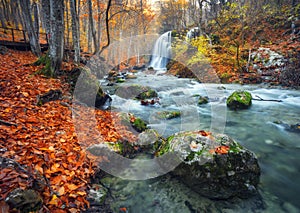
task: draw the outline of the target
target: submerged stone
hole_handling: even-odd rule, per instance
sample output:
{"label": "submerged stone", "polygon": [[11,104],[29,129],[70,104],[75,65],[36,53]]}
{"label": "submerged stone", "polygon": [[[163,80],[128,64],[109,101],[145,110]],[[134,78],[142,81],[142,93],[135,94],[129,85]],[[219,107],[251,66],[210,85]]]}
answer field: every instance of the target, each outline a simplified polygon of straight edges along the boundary
{"label": "submerged stone", "polygon": [[233,109],[231,110],[243,109],[247,109],[251,106],[252,102],[252,97],[251,93],[250,93],[246,91],[235,91],[229,96],[226,103],[228,108]]}
{"label": "submerged stone", "polygon": [[157,115],[158,118],[161,119],[171,119],[176,118],[181,116],[181,112],[179,111],[161,111],[163,112],[158,112]]}
{"label": "submerged stone", "polygon": [[198,105],[207,104],[209,102],[209,98],[206,96],[199,96],[198,103]]}
{"label": "submerged stone", "polygon": [[203,131],[196,131],[192,132],[184,132],[175,134],[162,144],[157,153],[158,156],[171,152],[175,153],[182,161],[171,173],[193,190],[203,196],[213,199],[226,199],[234,197],[246,198],[251,196],[257,194],[257,186],[259,182],[260,172],[260,168],[255,154],[243,147],[228,136],[223,134],[215,134]]}

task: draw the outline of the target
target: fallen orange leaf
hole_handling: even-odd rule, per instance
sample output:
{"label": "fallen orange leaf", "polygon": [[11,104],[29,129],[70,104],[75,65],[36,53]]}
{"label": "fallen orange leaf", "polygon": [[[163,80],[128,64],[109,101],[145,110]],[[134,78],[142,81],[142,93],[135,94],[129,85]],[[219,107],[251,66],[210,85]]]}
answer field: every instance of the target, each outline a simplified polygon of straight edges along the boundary
{"label": "fallen orange leaf", "polygon": [[74,184],[68,184],[66,185],[68,189],[72,191],[76,190],[79,186],[78,186]]}

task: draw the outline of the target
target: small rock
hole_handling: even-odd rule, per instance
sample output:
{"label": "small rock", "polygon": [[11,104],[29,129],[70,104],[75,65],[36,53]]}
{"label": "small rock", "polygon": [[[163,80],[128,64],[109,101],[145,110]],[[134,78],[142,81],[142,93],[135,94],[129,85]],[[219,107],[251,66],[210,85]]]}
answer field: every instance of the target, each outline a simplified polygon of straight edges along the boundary
{"label": "small rock", "polygon": [[116,83],[124,83],[126,80],[122,78],[118,78],[116,81]]}
{"label": "small rock", "polygon": [[200,96],[198,100],[198,105],[207,104],[209,99],[208,98],[207,96]]}
{"label": "small rock", "polygon": [[8,51],[8,48],[4,46],[0,46],[0,53],[1,55],[5,55]]}
{"label": "small rock", "polygon": [[108,190],[104,187],[100,185],[94,184],[92,189],[89,190],[88,195],[89,198],[92,199],[99,204],[103,204],[106,198]]}
{"label": "small rock", "polygon": [[179,111],[161,111],[163,112],[159,112],[157,113],[158,117],[158,118],[163,119],[171,119],[176,118],[181,116],[181,112]]}
{"label": "small rock", "polygon": [[251,93],[250,93],[246,91],[235,91],[229,96],[226,103],[228,108],[232,109],[233,110],[243,109],[247,109],[251,106],[252,102],[252,97]]}
{"label": "small rock", "polygon": [[128,74],[127,76],[126,74],[126,79],[137,79],[137,76],[133,74]]}

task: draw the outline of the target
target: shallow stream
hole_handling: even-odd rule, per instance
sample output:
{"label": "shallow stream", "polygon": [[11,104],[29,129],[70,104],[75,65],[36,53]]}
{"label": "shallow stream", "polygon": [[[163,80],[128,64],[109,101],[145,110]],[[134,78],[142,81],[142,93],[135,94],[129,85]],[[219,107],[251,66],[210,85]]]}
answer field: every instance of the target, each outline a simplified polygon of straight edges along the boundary
{"label": "shallow stream", "polygon": [[[126,207],[127,211],[136,213],[143,212],[227,212],[300,212],[299,196],[300,190],[300,133],[288,131],[288,125],[300,123],[300,90],[288,90],[280,88],[271,88],[265,85],[261,85],[201,84],[191,79],[181,79],[166,75],[149,75],[139,71],[137,79],[130,79],[120,85],[119,89],[126,85],[137,84],[149,86],[157,91],[159,96],[159,103],[152,106],[142,106],[138,100],[126,99],[113,95],[112,108],[116,111],[130,112],[146,121],[151,128],[155,129],[162,135],[166,137],[180,131],[201,129],[226,133],[247,148],[257,155],[262,172],[259,188],[261,197],[257,197],[247,200],[213,201],[200,196],[175,179],[167,175],[144,181],[129,181],[114,177],[104,179],[103,183],[109,187],[112,198],[110,205],[114,212],[119,212],[120,208]],[[243,89],[251,92],[254,98],[268,100],[279,100],[283,102],[269,101],[253,101],[250,109],[241,111],[231,111],[226,108],[226,98],[236,89]],[[157,113],[163,111],[180,111],[182,116],[171,120],[158,118]],[[209,104],[197,105],[198,99],[197,95],[208,96],[210,100]],[[103,87],[108,90],[112,88]]]}

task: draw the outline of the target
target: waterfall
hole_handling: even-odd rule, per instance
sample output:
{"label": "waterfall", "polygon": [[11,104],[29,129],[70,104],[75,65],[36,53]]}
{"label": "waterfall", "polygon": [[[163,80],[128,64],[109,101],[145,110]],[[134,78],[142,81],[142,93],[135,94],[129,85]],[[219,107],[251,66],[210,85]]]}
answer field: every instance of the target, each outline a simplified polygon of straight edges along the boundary
{"label": "waterfall", "polygon": [[168,31],[160,36],[157,40],[154,47],[152,54],[150,64],[149,62],[149,67],[153,67],[154,69],[158,69],[158,70],[162,69],[166,69],[166,66],[171,56],[171,31]]}
{"label": "waterfall", "polygon": [[195,27],[191,29],[187,32],[186,37],[186,39],[189,40],[195,38],[199,36],[200,32],[198,27]]}

